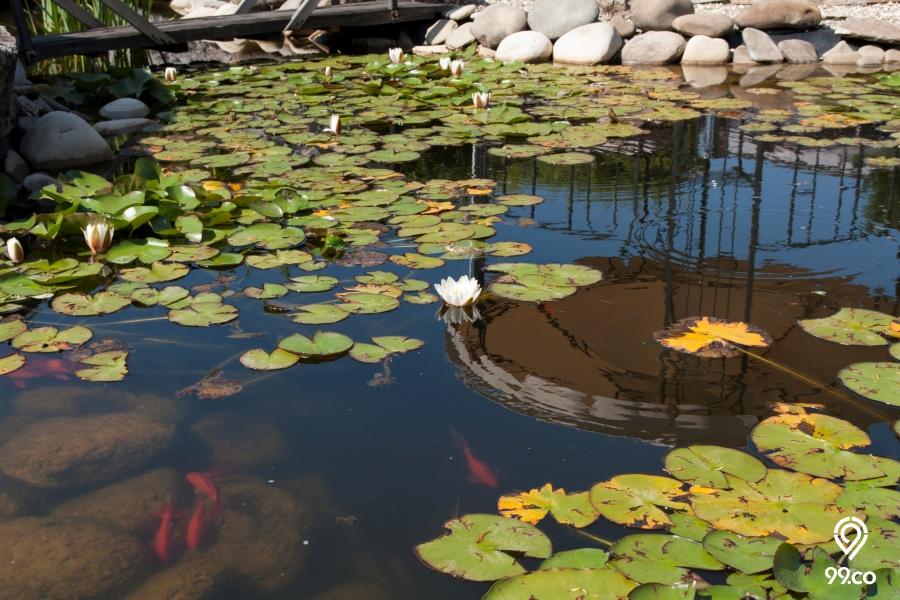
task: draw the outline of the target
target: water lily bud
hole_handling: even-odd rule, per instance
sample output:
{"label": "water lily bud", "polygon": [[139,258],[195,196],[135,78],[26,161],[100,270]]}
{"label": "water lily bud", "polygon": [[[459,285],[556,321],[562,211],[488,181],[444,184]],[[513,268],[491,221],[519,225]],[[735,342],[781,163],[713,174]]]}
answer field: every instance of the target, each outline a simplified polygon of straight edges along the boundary
{"label": "water lily bud", "polygon": [[164,77],[165,81],[170,83],[175,81],[177,77],[177,70],[173,67],[166,67],[164,71]]}
{"label": "water lily bud", "polygon": [[329,126],[324,130],[336,136],[341,134],[341,120],[340,115],[332,114],[330,118],[330,122]]}
{"label": "water lily bud", "polygon": [[444,56],[439,59],[439,65],[442,70],[448,70],[450,67],[452,60],[449,56]]}
{"label": "water lily bud", "polygon": [[472,98],[473,104],[476,109],[480,109],[487,108],[490,102],[491,95],[490,92],[476,92],[472,94]]}
{"label": "water lily bud", "polygon": [[449,67],[452,77],[457,78],[461,77],[464,69],[464,61],[460,60],[455,60],[450,63]]}
{"label": "water lily bud", "polygon": [[403,61],[405,56],[402,48],[390,48],[388,51],[389,58],[392,64],[401,64]]}
{"label": "water lily bud", "polygon": [[14,264],[18,264],[24,261],[25,255],[23,247],[17,238],[11,236],[6,243],[8,257]]}
{"label": "water lily bud", "polygon": [[332,77],[332,67],[327,65],[324,69],[324,74],[326,81],[330,81]]}
{"label": "water lily bud", "polygon": [[112,242],[114,233],[114,228],[106,222],[88,224],[85,229],[82,230],[86,244],[91,251],[93,255],[105,253],[109,248]]}

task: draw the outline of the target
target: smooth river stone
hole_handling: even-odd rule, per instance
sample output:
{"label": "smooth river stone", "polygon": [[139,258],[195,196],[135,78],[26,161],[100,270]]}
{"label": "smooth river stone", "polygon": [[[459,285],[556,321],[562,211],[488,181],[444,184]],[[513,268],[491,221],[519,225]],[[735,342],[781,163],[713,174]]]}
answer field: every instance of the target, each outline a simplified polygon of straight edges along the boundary
{"label": "smooth river stone", "polygon": [[681,60],[681,64],[696,65],[721,65],[727,63],[730,55],[730,50],[728,44],[724,39],[718,38],[713,38],[702,35],[697,35],[688,40],[683,54]]}
{"label": "smooth river stone", "polygon": [[426,30],[425,41],[425,45],[436,45],[445,43],[448,38],[460,25],[455,21],[448,19],[442,19],[437,21]]}
{"label": "smooth river stone", "polygon": [[756,0],[752,5],[740,11],[734,19],[738,27],[743,28],[750,27],[763,30],[791,28],[798,29],[807,29],[817,27],[821,21],[821,13],[817,5],[807,0]]}
{"label": "smooth river stone", "polygon": [[710,37],[722,37],[732,30],[734,25],[730,17],[720,14],[690,14],[677,17],[673,22],[672,26],[675,31],[686,36],[704,35]]}
{"label": "smooth river stone", "polygon": [[53,111],[38,118],[24,136],[20,145],[20,152],[34,169],[62,169],[89,165],[112,160],[115,154],[101,135],[82,118],[70,112]]}
{"label": "smooth river stone", "polygon": [[695,13],[693,3],[689,0],[632,0],[630,4],[631,19],[636,27],[644,32],[651,31],[663,31],[671,29],[674,19],[680,16]]}
{"label": "smooth river stone", "polygon": [[756,62],[763,63],[779,63],[783,61],[783,56],[777,45],[765,32],[752,28],[745,28],[742,32],[742,37],[744,44],[751,59]]}
{"label": "smooth river stone", "polygon": [[586,65],[607,64],[623,46],[623,40],[613,25],[609,22],[599,22],[581,26],[567,33],[557,40],[553,49],[553,56],[554,62],[567,64]]}
{"label": "smooth river stone", "polygon": [[538,0],[528,14],[527,21],[531,30],[543,33],[551,40],[555,40],[576,28],[596,21],[600,11],[595,0]]}
{"label": "smooth river stone", "polygon": [[636,36],[627,41],[622,50],[621,58],[624,65],[662,65],[674,63],[680,59],[686,44],[685,40],[680,34],[666,31],[651,31]]}
{"label": "smooth river stone", "polygon": [[149,107],[143,102],[134,98],[121,98],[110,102],[103,106],[99,111],[100,115],[109,120],[146,117],[150,111]]}
{"label": "smooth river stone", "polygon": [[843,65],[856,65],[860,58],[859,52],[855,51],[850,45],[843,41],[841,41],[822,55],[822,60],[824,64]]}
{"label": "smooth river stone", "polygon": [[816,63],[819,59],[815,47],[810,43],[806,41],[798,39],[791,39],[779,42],[778,47],[784,58],[785,62],[792,63]]}
{"label": "smooth river stone", "polygon": [[549,60],[553,52],[553,44],[547,36],[537,31],[521,31],[507,37],[497,46],[495,58],[502,62],[509,62],[520,61],[526,63],[540,63]]}
{"label": "smooth river stone", "polygon": [[469,22],[463,24],[450,34],[445,43],[446,47],[450,49],[460,49],[474,42],[475,38],[472,31],[473,23]]}
{"label": "smooth river stone", "polygon": [[[478,18],[472,23],[472,33],[478,42],[487,47],[496,49],[502,40],[515,33],[525,30],[527,26],[527,15],[523,9],[505,5],[492,5],[478,14]],[[448,46],[452,46],[448,39]]]}
{"label": "smooth river stone", "polygon": [[890,21],[885,19],[863,18],[849,18],[833,26],[838,35],[885,43],[896,46],[900,44],[900,23]]}

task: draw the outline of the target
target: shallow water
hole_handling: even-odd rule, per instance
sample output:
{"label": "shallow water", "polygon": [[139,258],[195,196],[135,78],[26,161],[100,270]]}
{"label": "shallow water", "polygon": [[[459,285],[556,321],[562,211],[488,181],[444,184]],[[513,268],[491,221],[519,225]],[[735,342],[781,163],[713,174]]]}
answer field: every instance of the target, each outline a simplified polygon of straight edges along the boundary
{"label": "shallow water", "polygon": [[[266,312],[262,302],[235,294],[227,300],[241,309],[239,323],[199,330],[171,326],[160,308],[135,308],[89,320],[97,338],[113,338],[131,346],[130,373],[123,383],[104,385],[46,379],[25,381],[22,388],[0,377],[0,442],[31,423],[60,416],[111,412],[122,403],[153,413],[170,413],[178,428],[172,444],[157,460],[114,476],[120,482],[158,468],[172,469],[177,482],[160,491],[132,485],[123,503],[150,503],[134,494],[173,495],[189,511],[191,490],[180,478],[188,471],[219,470],[227,518],[251,517],[241,530],[213,531],[199,551],[178,552],[167,566],[153,556],[154,517],[128,526],[128,534],[141,541],[140,565],[130,568],[124,588],[136,590],[153,576],[176,589],[197,584],[196,572],[216,572],[215,598],[478,598],[488,585],[456,581],[422,567],[411,547],[440,533],[441,522],[468,512],[495,512],[498,494],[548,483],[577,491],[620,472],[660,473],[664,454],[673,445],[716,444],[745,449],[750,428],[770,413],[773,402],[816,402],[871,433],[874,454],[900,457],[890,425],[899,412],[871,402],[841,400],[764,362],[750,358],[706,359],[667,352],[651,335],[676,320],[701,314],[754,323],[776,339],[766,358],[829,385],[847,363],[884,359],[884,348],[840,347],[801,332],[796,319],[825,316],[846,305],[898,314],[897,240],[900,233],[900,171],[863,167],[864,147],[813,149],[753,141],[732,118],[706,117],[657,128],[637,141],[598,152],[594,164],[560,168],[529,159],[506,160],[487,154],[481,145],[432,150],[400,170],[417,179],[487,177],[498,181],[497,193],[537,194],[546,200],[535,207],[513,207],[496,225],[496,239],[531,243],[529,262],[574,262],[602,270],[605,280],[560,301],[538,304],[491,298],[480,305],[481,321],[451,325],[436,317],[436,306],[403,304],[393,312],[350,319],[326,327],[358,340],[377,335],[412,335],[425,341],[424,348],[373,367],[347,358],[260,375],[242,368],[235,358],[252,347],[272,348],[278,339],[301,328],[282,315]],[[0,490],[20,500],[19,515],[59,515],[59,506],[103,486],[72,486],[41,493],[4,478]],[[220,293],[284,279],[285,274],[242,266],[228,271],[194,270],[179,286],[207,286]],[[245,386],[238,395],[202,401],[182,391],[216,369]],[[471,481],[451,431],[464,435],[474,453],[500,475],[496,490]],[[415,274],[433,283],[444,275],[483,274],[484,260],[450,260],[445,267]],[[82,320],[56,314],[44,305],[27,316],[32,323],[75,324]],[[583,545],[583,539],[547,523],[556,550]],[[74,519],[103,522],[110,504],[88,501]],[[331,266],[320,272],[347,280],[372,268]],[[620,537],[625,529],[603,522],[591,530],[604,537]],[[287,303],[327,301],[327,293],[282,298]],[[406,275],[406,270],[390,263],[376,268]],[[48,589],[59,584],[48,569]]]}

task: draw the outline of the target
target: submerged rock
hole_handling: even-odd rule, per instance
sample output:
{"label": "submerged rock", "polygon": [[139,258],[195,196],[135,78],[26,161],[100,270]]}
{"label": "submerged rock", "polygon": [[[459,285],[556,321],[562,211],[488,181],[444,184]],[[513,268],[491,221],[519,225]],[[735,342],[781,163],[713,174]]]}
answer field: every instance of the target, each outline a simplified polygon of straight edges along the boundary
{"label": "submerged rock", "polygon": [[610,22],[598,22],[579,27],[563,35],[555,44],[553,50],[553,58],[555,62],[568,64],[587,65],[606,64],[618,53],[623,44],[622,37]]}
{"label": "submerged rock", "polygon": [[519,61],[527,63],[540,63],[549,60],[553,52],[553,44],[547,36],[537,31],[522,31],[513,34],[503,39],[496,49],[496,59],[503,62],[510,62]]}
{"label": "submerged rock", "polygon": [[80,117],[70,112],[54,111],[46,114],[38,119],[23,137],[20,148],[23,155],[34,169],[62,169],[88,165],[111,160],[114,156],[112,150],[102,136]]}
{"label": "submerged rock", "polygon": [[392,597],[389,593],[379,586],[375,584],[363,582],[351,582],[341,584],[334,588],[324,593],[315,596],[313,600],[388,600]]}
{"label": "submerged rock", "polygon": [[162,468],[153,470],[129,479],[115,483],[85,495],[79,496],[60,505],[53,512],[53,516],[89,519],[107,522],[126,530],[139,529],[151,521],[155,521],[151,514],[159,509],[165,502],[176,498],[182,481],[180,474],[172,469]]}
{"label": "submerged rock", "polygon": [[3,597],[18,600],[79,600],[111,597],[133,581],[143,567],[146,555],[144,550],[136,539],[120,530],[85,519],[41,518],[30,517],[0,522],[0,587]]}
{"label": "submerged rock", "polygon": [[274,420],[263,417],[250,417],[244,414],[235,412],[222,412],[208,415],[195,423],[191,428],[210,448],[212,464],[220,465],[238,471],[270,466],[279,461],[286,455],[286,444],[284,434]]}
{"label": "submerged rock", "polygon": [[630,6],[631,18],[637,28],[645,32],[659,30],[657,31],[671,30],[674,19],[680,16],[695,13],[693,3],[689,0],[632,0]]}
{"label": "submerged rock", "polygon": [[25,426],[0,448],[0,471],[35,487],[55,489],[99,484],[110,480],[146,463],[168,446],[174,434],[175,427],[134,413],[113,413],[100,416],[51,418]]}
{"label": "submerged rock", "polygon": [[684,38],[677,33],[666,31],[651,31],[631,38],[622,49],[622,63],[626,65],[663,65],[677,62],[683,53],[686,43]]}
{"label": "submerged rock", "polygon": [[[524,10],[510,6],[497,4],[490,6],[478,14],[478,18],[473,22],[471,31],[475,39],[481,44],[490,48],[497,48],[501,41],[512,34],[524,30],[527,25],[527,16]],[[453,46],[448,38],[448,46]]]}
{"label": "submerged rock", "polygon": [[596,21],[599,14],[599,9],[595,0],[538,0],[527,16],[528,25],[531,30],[543,33],[551,40],[555,40],[576,28]]}
{"label": "submerged rock", "polygon": [[53,416],[70,416],[128,411],[133,411],[158,420],[174,423],[180,419],[183,412],[183,406],[174,399],[148,394],[132,394],[109,388],[103,391],[71,385],[58,385],[38,387],[20,392],[13,400],[12,405],[19,414],[44,417]]}
{"label": "submerged rock", "polygon": [[228,577],[227,569],[222,565],[206,560],[202,556],[197,555],[181,560],[176,564],[153,575],[127,594],[124,600],[211,600],[216,598],[223,585],[227,583]]}

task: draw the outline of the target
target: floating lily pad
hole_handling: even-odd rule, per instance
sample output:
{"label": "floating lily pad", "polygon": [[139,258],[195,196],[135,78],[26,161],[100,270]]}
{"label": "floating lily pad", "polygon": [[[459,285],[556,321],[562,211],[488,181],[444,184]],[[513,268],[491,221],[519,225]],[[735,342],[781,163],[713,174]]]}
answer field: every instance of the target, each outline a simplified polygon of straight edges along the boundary
{"label": "floating lily pad", "polygon": [[820,548],[814,548],[813,553],[813,560],[811,566],[804,563],[801,553],[790,544],[784,543],[778,549],[774,558],[774,574],[780,584],[795,592],[806,593],[809,600],[856,600],[862,596],[862,584],[852,584],[849,580],[846,585],[835,581],[836,585],[830,584],[825,572],[827,568],[837,566],[828,554]]}
{"label": "floating lily pad", "polygon": [[312,275],[308,276],[300,276],[291,278],[291,283],[286,284],[286,288],[292,291],[299,292],[321,292],[330,290],[339,283],[338,279],[334,277],[321,275]]}
{"label": "floating lily pad", "polygon": [[684,448],[677,448],[665,456],[665,470],[680,480],[697,485],[724,489],[728,487],[727,474],[750,481],[758,481],[766,475],[766,469],[764,464],[752,456],[737,450],[715,446],[701,445],[694,445]]}
{"label": "floating lily pad", "polygon": [[419,349],[425,344],[422,340],[401,336],[377,336],[372,338],[376,344],[391,353],[403,353]]}
{"label": "floating lily pad", "polygon": [[229,236],[228,243],[237,246],[245,246],[254,244],[261,248],[272,250],[290,248],[300,244],[306,239],[303,230],[295,227],[283,227],[274,223],[259,223],[247,227]]}
{"label": "floating lily pad", "polygon": [[244,288],[243,293],[248,297],[256,299],[273,299],[285,296],[289,290],[285,285],[273,283],[265,283],[262,288],[250,286],[250,287]]}
{"label": "floating lily pad", "polygon": [[866,398],[895,406],[900,406],[900,363],[894,362],[869,362],[865,363],[854,363],[838,372],[838,378],[847,388]]}
{"label": "floating lily pad", "polygon": [[448,521],[444,526],[449,533],[432,541],[416,546],[416,553],[425,564],[433,569],[453,576],[475,581],[489,581],[524,574],[525,570],[515,559],[512,554],[542,559],[551,556],[551,541],[539,530],[528,524],[494,515],[470,514]]}
{"label": "floating lily pad", "polygon": [[482,600],[530,600],[535,599],[582,600],[586,598],[606,598],[613,599],[626,598],[636,584],[614,569],[608,568],[582,569],[564,568],[551,568],[516,576],[496,582],[484,596]]}
{"label": "floating lily pad", "polygon": [[13,372],[25,365],[26,361],[25,355],[17,354],[13,354],[4,357],[0,357],[0,375],[5,375]]}
{"label": "floating lily pad", "polygon": [[400,303],[396,298],[380,294],[359,292],[355,293],[346,293],[341,296],[342,303],[339,308],[347,312],[357,314],[371,314],[387,312],[392,310],[398,307]]}
{"label": "floating lily pad", "polygon": [[0,342],[4,342],[13,338],[26,331],[27,329],[27,325],[25,321],[20,319],[9,319],[4,321],[0,321]]}
{"label": "floating lily pad", "polygon": [[183,326],[200,327],[207,327],[227,323],[236,319],[239,314],[238,309],[233,306],[214,301],[196,301],[185,307],[169,310],[168,319]]}
{"label": "floating lily pad", "polygon": [[585,569],[599,568],[605,565],[608,561],[609,557],[609,553],[597,548],[582,548],[578,549],[558,552],[541,563],[540,569],[566,568]]}
{"label": "floating lily pad", "polygon": [[842,308],[836,313],[828,317],[817,319],[800,320],[799,325],[807,332],[819,338],[845,345],[862,345],[871,346],[889,344],[884,336],[889,334],[890,323],[894,319],[889,315],[871,310],[856,308]]}
{"label": "floating lily pad", "polygon": [[77,293],[68,293],[55,297],[51,303],[53,310],[58,313],[74,316],[95,316],[113,313],[131,305],[131,298],[122,296],[108,291],[102,291],[92,296],[87,294]]}
{"label": "floating lily pad", "polygon": [[775,553],[784,540],[773,536],[754,538],[749,538],[727,531],[715,531],[708,534],[703,541],[704,549],[715,558],[721,562],[746,574],[752,574],[766,571],[772,568],[773,560]]}
{"label": "floating lily pad", "polygon": [[501,514],[507,517],[516,518],[528,523],[535,524],[545,517],[549,513],[560,523],[581,528],[591,524],[599,517],[593,507],[588,492],[583,492],[567,495],[563,489],[554,489],[550,484],[546,484],[541,488],[513,495],[503,495],[498,501],[498,509]]}
{"label": "floating lily pad", "polygon": [[190,269],[186,265],[178,263],[153,263],[150,268],[142,267],[137,267],[124,269],[119,272],[119,276],[123,279],[127,281],[151,284],[173,281],[181,278],[187,275]]}
{"label": "floating lily pad", "polygon": [[110,351],[96,354],[81,360],[82,364],[90,366],[88,368],[75,371],[75,375],[82,380],[96,382],[114,382],[123,380],[128,373],[127,364],[127,357],[128,353],[124,351]]}
{"label": "floating lily pad", "polygon": [[[627,598],[630,600],[693,600],[696,596],[696,583],[693,582],[689,584],[685,583],[670,584],[646,583],[641,585],[633,589]],[[718,600],[725,600],[725,598],[715,597]],[[743,596],[739,599],[743,600]]]}
{"label": "floating lily pad", "polygon": [[441,267],[445,264],[443,259],[430,257],[414,253],[406,253],[402,255],[394,255],[390,256],[390,262],[413,269],[429,269]]}
{"label": "floating lily pad", "polygon": [[614,477],[607,481],[596,484],[590,489],[590,499],[595,511],[604,517],[619,524],[646,529],[655,529],[673,525],[665,509],[686,510],[689,506],[681,500],[686,494],[680,481],[660,476],[636,474],[627,474]]}
{"label": "floating lily pad", "polygon": [[28,330],[18,335],[11,340],[11,345],[15,348],[24,352],[37,353],[46,353],[59,352],[79,346],[90,340],[92,334],[90,330],[82,326],[76,326],[61,330],[51,326],[47,326]]}
{"label": "floating lily pad", "polygon": [[640,583],[653,583],[674,584],[683,581],[688,574],[689,567],[710,570],[722,570],[724,565],[707,552],[702,543],[665,534],[635,534],[623,537],[610,547],[611,559],[609,564],[631,579]]}
{"label": "floating lily pad", "polygon": [[594,162],[595,158],[593,155],[579,152],[568,152],[566,153],[547,154],[538,156],[537,160],[541,162],[553,165],[559,165],[563,166],[588,164]]}
{"label": "floating lily pad", "polygon": [[306,324],[324,324],[335,323],[347,318],[350,313],[343,309],[341,305],[329,304],[311,304],[297,307],[298,312],[291,315],[291,320],[297,323]]}
{"label": "floating lily pad", "polygon": [[278,342],[278,347],[283,350],[294,353],[302,358],[310,358],[321,359],[332,358],[348,351],[353,345],[353,341],[348,337],[342,334],[334,332],[324,332],[318,331],[311,338],[298,334],[294,334]]}
{"label": "floating lily pad", "polygon": [[247,351],[241,355],[240,360],[241,364],[250,369],[264,371],[269,371],[285,369],[297,363],[300,357],[293,353],[276,348],[271,354],[262,349],[257,348]]}
{"label": "floating lily pad", "polygon": [[405,301],[412,304],[430,304],[439,301],[438,296],[428,292],[417,292],[413,294],[404,294],[401,298]]}
{"label": "floating lily pad", "polygon": [[389,351],[378,345],[356,342],[350,351],[350,356],[359,361],[365,363],[378,363],[384,360],[390,355]]}
{"label": "floating lily pad", "polygon": [[300,250],[278,250],[273,253],[254,255],[247,255],[246,260],[247,264],[253,267],[261,269],[270,269],[288,265],[302,264],[312,260],[312,256],[307,252]]}

